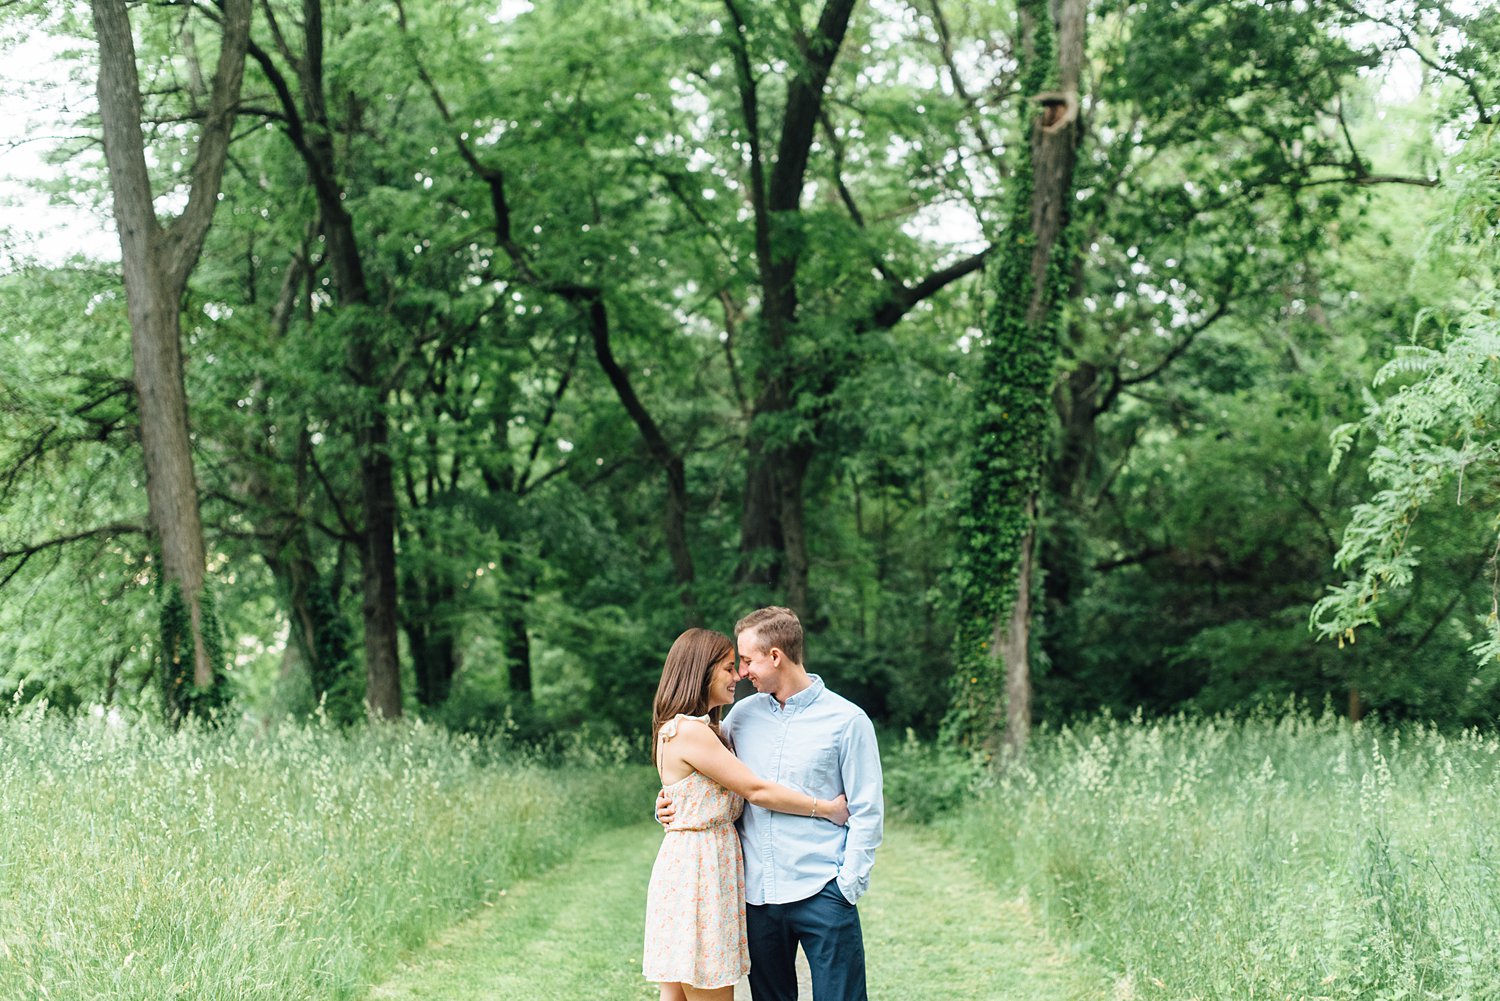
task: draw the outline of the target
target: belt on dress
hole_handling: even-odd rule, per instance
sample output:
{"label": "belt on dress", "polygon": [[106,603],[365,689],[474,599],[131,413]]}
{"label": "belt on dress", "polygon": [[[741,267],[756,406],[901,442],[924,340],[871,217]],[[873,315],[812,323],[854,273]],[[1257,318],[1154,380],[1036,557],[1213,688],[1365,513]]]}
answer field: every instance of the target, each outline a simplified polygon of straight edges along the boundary
{"label": "belt on dress", "polygon": [[665,833],[691,832],[696,831],[709,831],[725,827],[732,827],[736,821],[730,820],[726,820],[703,826],[693,826],[671,827],[667,828]]}

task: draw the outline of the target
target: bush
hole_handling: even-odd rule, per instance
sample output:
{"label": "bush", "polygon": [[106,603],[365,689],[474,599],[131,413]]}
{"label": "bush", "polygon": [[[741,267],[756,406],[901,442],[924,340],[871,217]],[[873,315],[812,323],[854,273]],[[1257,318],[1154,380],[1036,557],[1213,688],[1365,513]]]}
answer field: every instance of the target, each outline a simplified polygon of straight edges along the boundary
{"label": "bush", "polygon": [[992,780],[981,756],[942,745],[921,742],[909,727],[901,741],[881,740],[886,812],[893,817],[928,824],[945,815],[974,803],[977,796]]}

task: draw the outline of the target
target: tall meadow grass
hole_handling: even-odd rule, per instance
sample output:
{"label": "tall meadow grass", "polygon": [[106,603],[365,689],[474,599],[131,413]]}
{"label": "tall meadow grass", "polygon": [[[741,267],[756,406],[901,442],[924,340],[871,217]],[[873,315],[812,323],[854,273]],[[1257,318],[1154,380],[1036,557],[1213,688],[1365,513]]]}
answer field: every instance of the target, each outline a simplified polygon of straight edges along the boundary
{"label": "tall meadow grass", "polygon": [[493,745],[412,723],[339,731],[315,725],[178,731],[89,717],[73,720],[25,709],[0,718],[0,999],[331,999],[357,996],[392,965],[400,950],[419,944],[517,879],[566,858],[582,833],[648,817],[656,777],[644,766],[624,764],[623,749],[578,743],[560,769]]}
{"label": "tall meadow grass", "polygon": [[892,756],[900,804],[920,814],[924,786],[952,790],[955,773],[970,777],[968,800],[934,822],[995,880],[1030,897],[1056,928],[1117,974],[1117,999],[1328,999],[1332,1001],[1483,1001],[1500,998],[1500,739],[1491,734],[1358,724],[1295,712],[1242,720],[1100,721],[1039,736],[1024,766],[995,774],[914,745]]}

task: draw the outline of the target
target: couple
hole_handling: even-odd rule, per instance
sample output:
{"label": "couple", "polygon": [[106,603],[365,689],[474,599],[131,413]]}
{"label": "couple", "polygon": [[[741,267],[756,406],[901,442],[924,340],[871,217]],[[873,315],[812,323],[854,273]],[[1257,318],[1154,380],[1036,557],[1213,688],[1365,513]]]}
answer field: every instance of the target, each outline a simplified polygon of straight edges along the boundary
{"label": "couple", "polygon": [[[653,707],[653,759],[664,782],[657,813],[666,830],[648,890],[643,971],[647,979],[660,982],[661,1001],[729,1001],[748,968],[754,1001],[794,1001],[797,997],[795,955],[799,941],[809,964],[816,1001],[867,1001],[863,944],[855,904],[866,889],[883,825],[882,774],[873,727],[861,709],[831,691],[803,666],[803,626],[790,608],[772,607],[753,612],[735,625],[738,656],[728,637],[709,630],[689,629],[676,640],[667,657]],[[758,692],[736,704],[720,724],[721,709],[733,703],[735,684],[744,677]]]}

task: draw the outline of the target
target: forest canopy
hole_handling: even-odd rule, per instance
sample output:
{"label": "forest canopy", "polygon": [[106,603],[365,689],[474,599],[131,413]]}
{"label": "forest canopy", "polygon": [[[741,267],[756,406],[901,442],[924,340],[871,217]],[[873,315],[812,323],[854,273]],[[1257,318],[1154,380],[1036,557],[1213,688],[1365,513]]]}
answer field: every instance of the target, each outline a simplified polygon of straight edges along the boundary
{"label": "forest canopy", "polygon": [[1062,2],[645,0],[56,3],[0,3],[0,35],[11,54],[52,51],[37,78],[6,83],[36,102],[52,172],[24,179],[61,214],[86,212],[111,238],[50,261],[16,228],[0,245],[0,691],[68,710],[119,704],[153,714],[403,716],[532,736],[579,724],[639,736],[667,646],[688,624],[723,629],[763,603],[793,606],[809,631],[807,664],[884,726],[989,741],[1025,692],[1025,726],[1098,712],[1232,712],[1289,700],[1456,726],[1492,724],[1500,712],[1500,254],[1500,9],[1453,0]]}

